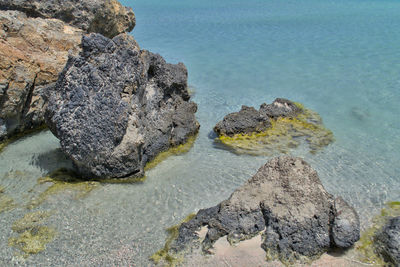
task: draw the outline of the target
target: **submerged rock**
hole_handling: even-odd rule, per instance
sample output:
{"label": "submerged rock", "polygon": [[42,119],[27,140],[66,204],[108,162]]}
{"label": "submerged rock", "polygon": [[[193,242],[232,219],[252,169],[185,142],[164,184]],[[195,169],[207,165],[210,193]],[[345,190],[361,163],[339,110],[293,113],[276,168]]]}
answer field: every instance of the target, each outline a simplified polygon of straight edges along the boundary
{"label": "submerged rock", "polygon": [[378,250],[379,252],[387,262],[389,262],[398,266],[400,265],[400,216],[390,219],[382,229],[377,233],[376,237]]}
{"label": "submerged rock", "polygon": [[[335,198],[324,189],[315,170],[302,159],[291,157],[279,157],[271,160],[261,167],[255,175],[239,188],[226,200],[214,207],[199,211],[192,219],[181,224],[175,239],[169,242],[167,254],[163,249],[155,255],[163,255],[163,259],[177,259],[193,248],[200,247],[204,251],[208,251],[219,238],[226,236],[231,244],[252,238],[262,233],[262,247],[266,252],[267,260],[278,259],[286,263],[298,260],[308,261],[316,258],[331,248],[347,248],[351,246],[359,239],[360,225],[357,213],[341,198]],[[197,231],[206,225],[208,230],[201,244]]]}
{"label": "submerged rock", "polygon": [[191,101],[187,88],[187,71],[185,66],[181,63],[175,65],[169,64],[159,55],[140,49],[133,37],[126,34],[118,35],[111,40],[99,34],[90,34],[82,39],[83,52],[78,56],[70,58],[56,85],[56,89],[51,96],[46,113],[46,122],[53,134],[60,139],[62,150],[72,159],[78,170],[85,177],[92,178],[125,177],[131,175],[142,175],[145,164],[153,159],[161,152],[184,143],[199,130],[199,125],[195,118],[197,105]]}
{"label": "submerged rock", "polygon": [[242,109],[238,112],[231,113],[225,116],[222,121],[218,122],[213,130],[218,134],[217,142],[226,146],[236,153],[245,153],[257,155],[272,155],[277,152],[286,153],[292,148],[299,146],[302,139],[308,143],[311,152],[315,152],[334,141],[332,132],[323,126],[322,120],[318,114],[308,109],[304,108],[301,104],[295,103],[286,99],[278,98],[271,104],[261,104],[259,111],[252,107],[242,106]]}
{"label": "submerged rock", "polygon": [[90,32],[97,32],[109,37],[113,37],[121,33],[131,31],[135,25],[135,16],[131,8],[122,6],[117,0],[85,0],[81,1],[49,0],[0,0],[0,9],[5,10],[16,10],[24,12],[30,17],[37,17],[49,19],[52,18],[58,19],[85,31]]}

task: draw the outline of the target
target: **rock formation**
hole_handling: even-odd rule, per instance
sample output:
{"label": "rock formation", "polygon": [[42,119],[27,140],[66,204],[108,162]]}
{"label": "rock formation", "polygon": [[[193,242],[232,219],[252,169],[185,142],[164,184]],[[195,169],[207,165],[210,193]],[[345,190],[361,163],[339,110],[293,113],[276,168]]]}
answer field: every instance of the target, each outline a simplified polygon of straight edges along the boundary
{"label": "rock formation", "polygon": [[196,104],[189,101],[190,97],[187,88],[187,70],[183,64],[169,64],[159,55],[140,49],[133,37],[126,34],[118,35],[111,40],[99,34],[90,34],[82,39],[82,51],[80,55],[69,59],[56,84],[56,88],[51,95],[46,113],[46,123],[54,134],[60,141],[62,149],[73,161],[80,173],[87,178],[95,178],[126,177],[134,174],[142,175],[145,164],[163,151],[186,142],[189,138],[197,133],[199,126],[195,118]]}
{"label": "rock formation", "polygon": [[26,13],[29,17],[52,18],[58,19],[78,28],[88,32],[97,32],[111,38],[121,33],[129,32],[135,27],[135,17],[131,8],[124,7],[116,0],[86,0],[82,1],[48,0],[0,0],[0,9],[5,10],[18,10]]}
{"label": "rock formation", "polygon": [[377,233],[375,238],[376,242],[375,246],[376,246],[379,254],[384,258],[386,262],[393,264],[396,266],[400,266],[400,216],[389,219],[385,226]]}
{"label": "rock formation", "polygon": [[322,120],[318,114],[304,107],[300,104],[282,98],[278,98],[271,104],[262,104],[258,110],[252,107],[243,106],[239,112],[230,113],[224,117],[222,121],[218,122],[214,128],[214,132],[218,134],[217,143],[221,143],[229,148],[236,153],[245,153],[259,155],[272,155],[277,152],[282,153],[288,152],[290,148],[296,147],[300,145],[300,140],[303,139],[308,143],[311,152],[315,152],[325,146],[333,142],[333,133],[322,125]]}
{"label": "rock formation", "polygon": [[[170,240],[168,246],[159,252],[158,256],[173,258],[177,255],[186,253],[190,248],[201,247],[203,251],[208,251],[219,238],[226,236],[230,243],[236,243],[253,237],[261,233],[263,237],[261,247],[266,251],[267,259],[271,260],[278,259],[284,262],[292,262],[297,260],[314,259],[330,248],[347,248],[351,246],[359,239],[360,231],[360,225],[357,213],[341,197],[335,198],[325,190],[320,181],[316,172],[303,159],[291,157],[279,157],[271,160],[261,167],[255,175],[239,188],[226,200],[214,207],[201,210],[190,220],[181,224],[177,229],[176,238]],[[200,228],[205,226],[209,229],[201,245],[197,232]]]}
{"label": "rock formation", "polygon": [[47,20],[39,18],[30,18],[18,11],[0,11],[0,22],[2,26],[0,32],[0,140],[11,133],[39,126],[43,123],[43,119],[45,100],[44,96],[46,91],[51,89],[52,85],[56,82],[59,73],[64,66],[68,57],[68,53],[75,54],[80,50],[79,46],[81,41],[82,31],[76,28],[71,27],[59,20]]}
{"label": "rock formation", "polygon": [[86,32],[100,32],[108,36],[114,36],[122,32],[132,30],[135,24],[135,18],[131,9],[123,7],[116,0],[98,1],[70,1],[0,0],[0,137],[0,141],[11,136],[15,133],[34,128],[44,123],[44,111],[46,104],[46,92],[51,91],[68,58],[68,54],[75,55],[79,53],[82,35]]}

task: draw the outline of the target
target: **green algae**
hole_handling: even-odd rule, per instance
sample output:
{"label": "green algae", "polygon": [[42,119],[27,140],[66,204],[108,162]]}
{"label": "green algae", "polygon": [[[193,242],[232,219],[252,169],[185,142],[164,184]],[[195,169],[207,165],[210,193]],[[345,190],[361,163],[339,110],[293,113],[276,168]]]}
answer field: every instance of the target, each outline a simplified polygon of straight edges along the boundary
{"label": "green algae", "polygon": [[16,206],[13,199],[12,198],[5,194],[5,188],[2,186],[0,186],[0,214],[3,212],[11,210],[15,208]]}
{"label": "green algae", "polygon": [[277,153],[288,153],[291,149],[299,146],[304,139],[309,147],[311,153],[315,153],[334,141],[333,133],[323,125],[322,120],[319,114],[311,110],[307,109],[300,103],[294,103],[301,109],[301,113],[294,117],[279,117],[275,119],[271,119],[271,127],[265,131],[249,134],[237,134],[233,136],[220,135],[216,140],[229,148],[235,153],[240,154],[263,155],[271,156]]}
{"label": "green algae", "polygon": [[166,230],[168,234],[164,247],[155,253],[150,257],[150,261],[151,260],[156,264],[160,263],[161,261],[163,262],[168,266],[176,266],[177,264],[183,260],[183,256],[175,255],[173,255],[170,251],[171,246],[172,242],[178,238],[179,234],[179,229],[182,224],[187,222],[194,218],[197,215],[193,213],[189,215],[178,224],[168,228]]}
{"label": "green algae", "polygon": [[373,264],[381,266],[385,266],[389,264],[384,260],[384,258],[378,253],[379,247],[377,247],[378,243],[376,239],[376,235],[381,228],[386,224],[389,219],[393,217],[400,216],[400,201],[395,201],[386,203],[386,208],[382,209],[379,215],[375,216],[372,220],[372,226],[366,230],[362,233],[359,241],[355,244],[355,248],[361,261],[368,264]]}
{"label": "green algae", "polygon": [[19,133],[15,134],[12,136],[1,141],[0,142],[0,154],[4,149],[4,148],[8,146],[10,144],[28,135],[29,135],[40,132],[47,129],[47,126],[44,124],[36,128],[27,130]]}
{"label": "green algae", "polygon": [[28,256],[32,254],[36,254],[46,249],[46,245],[52,241],[56,237],[56,232],[53,228],[43,225],[44,221],[52,214],[49,212],[42,211],[38,211],[25,214],[24,217],[14,222],[11,229],[19,235],[16,237],[10,237],[8,241],[8,245],[16,248],[20,250],[25,253],[25,256]]}
{"label": "green algae", "polygon": [[38,184],[52,183],[51,185],[36,198],[31,200],[31,201],[26,208],[30,209],[34,208],[40,205],[45,201],[51,196],[57,194],[68,191],[72,191],[74,194],[74,198],[78,199],[86,197],[88,194],[99,186],[99,182],[93,181],[82,180],[77,177],[74,172],[64,169],[60,169],[51,173],[44,177],[40,177],[38,180]]}
{"label": "green algae", "polygon": [[144,170],[146,171],[153,168],[166,159],[171,156],[175,155],[179,155],[187,153],[193,146],[197,137],[197,134],[193,136],[190,136],[186,142],[186,143],[176,146],[172,147],[165,151],[161,152],[152,160],[145,165]]}
{"label": "green algae", "polygon": [[144,182],[147,178],[146,176],[129,176],[131,177],[117,178],[98,179],[96,179],[94,180],[102,184],[129,184],[140,183]]}

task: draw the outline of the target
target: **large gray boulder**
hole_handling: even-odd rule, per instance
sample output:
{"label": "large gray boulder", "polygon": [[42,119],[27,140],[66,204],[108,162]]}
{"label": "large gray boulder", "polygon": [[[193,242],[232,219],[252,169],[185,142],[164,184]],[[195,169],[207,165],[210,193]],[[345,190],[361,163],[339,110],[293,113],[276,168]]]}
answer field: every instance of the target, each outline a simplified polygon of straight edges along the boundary
{"label": "large gray boulder", "polygon": [[375,245],[378,251],[386,261],[396,266],[400,266],[400,216],[389,219],[388,221],[382,229],[376,234],[375,239]]}
{"label": "large gray boulder", "polygon": [[59,19],[69,24],[88,32],[97,32],[109,37],[113,37],[121,33],[131,31],[135,25],[135,17],[132,9],[121,5],[117,0],[82,0],[84,1],[64,0],[0,0],[0,9],[5,10],[18,10],[24,12],[30,17],[53,18]]}
{"label": "large gray boulder", "polygon": [[82,51],[80,55],[69,59],[56,84],[56,89],[50,97],[46,115],[46,122],[50,129],[60,140],[62,150],[72,159],[78,170],[85,177],[94,178],[126,177],[134,174],[142,176],[144,165],[162,151],[186,142],[189,137],[197,133],[199,125],[195,118],[196,104],[189,101],[190,97],[187,88],[187,70],[183,64],[169,64],[159,55],[140,49],[133,37],[127,34],[122,34],[110,39],[98,34],[90,34],[82,39]]}
{"label": "large gray boulder", "polygon": [[360,225],[357,213],[341,198],[335,198],[324,189],[315,170],[302,159],[293,157],[279,157],[271,160],[259,169],[257,173],[227,199],[215,207],[199,211],[195,217],[189,221],[180,225],[178,237],[169,246],[171,254],[177,254],[196,243],[199,238],[196,232],[203,226],[208,226],[208,231],[200,247],[207,252],[220,237],[227,236],[229,243],[236,243],[263,233],[261,246],[269,259],[279,259],[284,262],[291,262],[301,259],[314,259],[332,247],[347,248],[351,246],[360,238]]}

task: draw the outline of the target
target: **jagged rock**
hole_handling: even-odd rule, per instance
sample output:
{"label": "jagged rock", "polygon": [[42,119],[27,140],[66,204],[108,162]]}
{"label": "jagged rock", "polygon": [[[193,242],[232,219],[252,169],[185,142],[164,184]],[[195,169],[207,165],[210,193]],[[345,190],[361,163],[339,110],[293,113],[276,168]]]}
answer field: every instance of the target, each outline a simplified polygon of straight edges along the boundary
{"label": "jagged rock", "polygon": [[46,111],[46,122],[51,130],[60,140],[62,150],[72,159],[78,170],[84,177],[95,178],[123,177],[134,174],[142,175],[144,165],[151,160],[160,152],[172,147],[186,142],[189,137],[197,133],[199,125],[195,118],[197,105],[189,100],[187,88],[187,70],[182,63],[174,65],[168,63],[159,55],[140,49],[133,37],[126,34],[118,35],[111,40],[99,34],[90,34],[82,39],[82,52],[79,56],[70,58],[64,70],[60,75]]}
{"label": "jagged rock", "polygon": [[396,266],[400,266],[400,216],[389,219],[385,226],[377,233],[375,239],[377,251],[381,254],[385,261],[393,264]]}
{"label": "jagged rock", "polygon": [[79,53],[82,35],[86,32],[98,32],[111,37],[127,31],[131,31],[135,25],[135,17],[131,8],[123,7],[117,0],[108,0],[104,1],[96,0],[74,1],[48,0],[44,1],[34,0],[0,0],[0,9],[9,11],[0,11],[0,141],[16,133],[35,128],[44,123],[44,111],[47,104],[47,92],[52,90],[56,81],[68,58],[68,54],[75,55]]}
{"label": "jagged rock", "polygon": [[80,49],[81,38],[83,31],[54,19],[30,18],[23,13],[18,11],[0,11],[0,135],[0,140],[16,132],[36,127],[44,123],[45,92],[51,90],[66,62],[69,54],[77,54]]}
{"label": "jagged rock", "polygon": [[131,31],[135,25],[135,17],[132,9],[121,5],[117,0],[85,0],[81,1],[49,0],[0,0],[0,9],[5,10],[18,10],[24,12],[30,17],[53,18],[59,19],[82,30],[89,32],[97,32],[109,37],[113,37],[121,33]]}
{"label": "jagged rock", "polygon": [[259,111],[252,107],[242,106],[241,110],[238,112],[231,113],[224,117],[225,118],[214,127],[214,131],[219,135],[223,135],[232,136],[238,133],[246,134],[250,134],[253,132],[259,132],[264,131],[271,126],[270,119],[266,116],[262,116]]}
{"label": "jagged rock", "polygon": [[305,141],[308,145],[312,154],[334,141],[332,132],[324,127],[321,117],[317,113],[306,108],[299,103],[295,103],[286,99],[278,98],[271,104],[262,104],[258,110],[252,107],[243,106],[239,112],[234,112],[225,116],[222,121],[218,122],[214,128],[214,132],[217,133],[216,144],[222,144],[224,148],[227,147],[233,152],[239,154],[245,153],[255,155],[267,155],[271,156],[279,153],[287,153],[291,149],[300,145],[301,141]]}
{"label": "jagged rock", "polygon": [[[332,247],[347,248],[351,246],[359,239],[360,225],[357,213],[341,198],[335,198],[324,189],[315,170],[302,159],[293,157],[279,157],[271,160],[259,169],[257,173],[227,199],[215,207],[199,211],[193,219],[180,225],[178,237],[169,244],[169,252],[173,256],[184,252],[189,248],[199,246],[207,252],[220,237],[227,236],[229,243],[236,243],[253,237],[261,233],[263,237],[261,246],[266,252],[268,260],[279,259],[284,262],[292,262],[296,260],[314,259]],[[203,226],[208,226],[208,231],[204,240],[199,244],[199,238],[196,232]]]}

